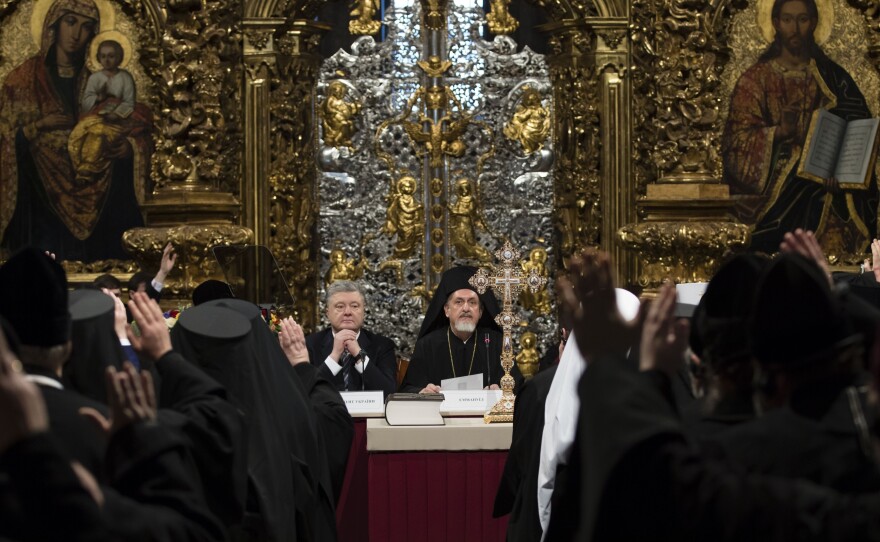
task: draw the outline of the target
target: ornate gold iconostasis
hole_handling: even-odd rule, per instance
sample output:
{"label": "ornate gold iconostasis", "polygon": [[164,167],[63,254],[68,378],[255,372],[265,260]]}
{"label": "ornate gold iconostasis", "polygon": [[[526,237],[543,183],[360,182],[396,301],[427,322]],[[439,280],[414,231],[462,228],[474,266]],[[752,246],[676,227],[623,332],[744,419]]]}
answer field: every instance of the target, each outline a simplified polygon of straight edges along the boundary
{"label": "ornate gold iconostasis", "polygon": [[[0,36],[0,76],[4,90],[1,107],[0,226],[12,232],[26,203],[48,193],[50,210],[73,215],[61,225],[85,224],[76,239],[85,240],[118,213],[111,187],[130,183],[142,223],[125,228],[123,257],[63,258],[73,281],[85,281],[99,273],[155,269],[164,243],[173,242],[183,260],[169,280],[167,300],[185,299],[200,280],[224,277],[210,250],[212,246],[254,243],[270,248],[289,283],[296,315],[308,330],[321,326],[321,296],[328,280],[354,277],[368,284],[369,323],[396,340],[404,354],[412,348],[419,315],[442,271],[460,260],[483,265],[506,240],[524,252],[523,272],[535,269],[551,279],[563,272],[570,255],[591,246],[612,252],[619,284],[650,289],[669,275],[678,281],[706,281],[727,252],[747,249],[753,225],[735,218],[743,199],[725,183],[722,139],[736,82],[767,46],[768,2],[542,2],[542,22],[519,18],[518,3],[492,0],[487,7],[441,0],[384,3],[368,0],[333,6],[349,13],[344,25],[355,38],[344,50],[321,54],[321,43],[334,27],[321,19],[323,1],[205,1],[13,0],[4,3]],[[90,73],[100,71],[86,48],[116,36],[145,118],[138,126],[102,130],[110,121],[93,118],[94,145],[105,145],[104,161],[89,178],[75,165],[85,151],[68,141],[88,112],[69,122],[61,138],[35,128],[55,97],[18,98],[59,84],[30,60],[64,55],[61,44],[43,39],[50,12],[64,7],[94,22],[93,37],[68,48],[89,58],[89,66],[74,75],[84,88]],[[876,14],[869,3],[828,0],[819,4],[823,22],[821,48],[853,77],[875,115],[878,109]],[[523,294],[521,331],[531,363],[536,339],[544,351],[556,335],[556,305],[552,287],[548,293]],[[546,38],[546,55],[517,46],[517,28],[534,28]],[[844,265],[861,259],[852,247],[836,246],[831,260]],[[57,200],[94,202],[59,211]],[[44,189],[24,197],[31,185]]]}

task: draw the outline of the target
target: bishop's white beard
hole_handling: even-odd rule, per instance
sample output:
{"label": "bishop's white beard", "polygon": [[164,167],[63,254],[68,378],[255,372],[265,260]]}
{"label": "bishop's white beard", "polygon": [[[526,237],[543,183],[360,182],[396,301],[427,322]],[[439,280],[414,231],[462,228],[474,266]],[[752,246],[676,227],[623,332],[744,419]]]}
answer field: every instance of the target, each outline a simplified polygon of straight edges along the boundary
{"label": "bishop's white beard", "polygon": [[476,323],[459,321],[455,323],[454,328],[456,331],[464,333],[473,333],[476,328]]}

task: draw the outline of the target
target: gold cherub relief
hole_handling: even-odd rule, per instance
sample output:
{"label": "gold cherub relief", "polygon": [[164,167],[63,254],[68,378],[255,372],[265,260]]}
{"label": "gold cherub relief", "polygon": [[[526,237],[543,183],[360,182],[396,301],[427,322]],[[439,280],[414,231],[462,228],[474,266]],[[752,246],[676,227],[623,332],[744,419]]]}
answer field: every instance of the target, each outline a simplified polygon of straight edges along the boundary
{"label": "gold cherub relief", "polygon": [[455,188],[456,201],[449,206],[449,230],[450,240],[458,258],[467,259],[475,259],[482,262],[492,262],[492,256],[489,251],[479,245],[476,236],[475,227],[479,225],[487,229],[479,213],[477,197],[473,194],[471,182],[464,177],[456,181]]}
{"label": "gold cherub relief", "polygon": [[357,280],[362,275],[363,267],[352,258],[347,258],[345,252],[340,248],[334,248],[330,254],[330,266],[325,274],[324,281],[327,286],[334,282],[342,280]]}
{"label": "gold cherub relief", "polygon": [[550,112],[542,106],[540,93],[536,90],[525,86],[523,90],[523,94],[520,105],[518,105],[510,121],[503,129],[504,136],[512,140],[519,141],[526,155],[534,153],[542,148],[550,132]]}
{"label": "gold cherub relief", "polygon": [[[528,289],[523,289],[520,295],[520,301],[523,307],[527,310],[532,310],[540,314],[549,314],[551,310],[551,306],[548,289],[542,288],[537,292],[533,293]],[[536,274],[542,277],[550,277],[546,265],[548,257],[547,251],[542,247],[536,247],[531,250],[527,261],[522,262],[521,266],[526,277],[534,270]]]}
{"label": "gold cherub relief", "polygon": [[327,96],[319,109],[319,115],[322,122],[324,145],[335,147],[352,147],[351,140],[356,131],[353,117],[361,111],[362,104],[358,102],[349,102],[345,100],[348,88],[340,81],[333,81],[329,86]]}
{"label": "gold cherub relief", "polygon": [[418,61],[417,64],[429,77],[440,77],[452,66],[452,62],[448,60],[441,60],[439,56],[433,55],[428,58],[428,61],[422,60]]}
{"label": "gold cherub relief", "polygon": [[352,35],[371,35],[377,33],[381,27],[381,21],[375,20],[374,17],[379,8],[379,4],[378,0],[355,0],[352,4],[352,9],[350,14],[353,18],[349,23],[349,30]]}
{"label": "gold cherub relief", "polygon": [[404,259],[412,256],[421,239],[424,232],[424,207],[414,196],[417,185],[415,178],[411,176],[405,176],[397,181],[394,191],[389,196],[390,204],[386,213],[386,221],[383,232],[391,236],[397,236],[393,254],[394,259]]}

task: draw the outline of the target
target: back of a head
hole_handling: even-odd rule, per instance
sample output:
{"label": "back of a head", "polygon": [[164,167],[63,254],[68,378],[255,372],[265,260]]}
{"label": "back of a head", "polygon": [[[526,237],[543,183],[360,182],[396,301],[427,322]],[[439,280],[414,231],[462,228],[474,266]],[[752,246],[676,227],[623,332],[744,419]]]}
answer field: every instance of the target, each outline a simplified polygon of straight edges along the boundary
{"label": "back of a head", "polygon": [[99,276],[93,281],[93,285],[98,289],[105,288],[109,290],[121,290],[122,284],[120,280],[114,276],[110,274],[104,274]]}
{"label": "back of a head", "polygon": [[182,354],[184,358],[202,367],[214,378],[228,388],[235,386],[238,381],[236,365],[238,361],[245,362],[242,352],[246,347],[244,341],[251,331],[251,324],[239,314],[227,308],[200,305],[184,310],[180,315],[177,322],[171,331],[171,339],[174,350]]}
{"label": "back of a head", "polygon": [[753,307],[757,285],[766,261],[752,255],[738,255],[723,265],[711,279],[692,319],[691,344],[695,353],[717,373],[725,371],[736,365],[751,362],[747,324]]}
{"label": "back of a head", "polygon": [[750,340],[754,356],[764,366],[774,366],[784,372],[792,373],[831,364],[840,348],[858,339],[854,334],[849,320],[823,272],[813,262],[795,254],[783,254],[768,266],[758,284],[753,312],[749,327]]}
{"label": "back of a head", "polygon": [[46,348],[65,344],[71,339],[71,321],[68,309],[68,295],[66,274],[60,265],[44,253],[32,247],[27,247],[14,254],[0,269],[0,315],[6,318],[22,345]]}
{"label": "back of a head", "polygon": [[109,367],[121,368],[125,358],[120,341],[115,332],[114,325],[115,307],[114,300],[108,295],[92,289],[82,289],[70,293],[69,308],[72,320],[72,347],[69,361],[65,364],[63,372],[64,380],[69,387],[98,402],[106,403],[105,370]]}
{"label": "back of a head", "polygon": [[209,279],[201,283],[193,290],[192,295],[193,305],[197,306],[213,300],[231,298],[235,297],[229,284],[225,282],[213,279]]}
{"label": "back of a head", "polygon": [[142,271],[138,271],[132,275],[127,284],[128,289],[129,293],[135,292],[139,290],[140,285],[145,284],[149,284],[152,278],[150,275]]}

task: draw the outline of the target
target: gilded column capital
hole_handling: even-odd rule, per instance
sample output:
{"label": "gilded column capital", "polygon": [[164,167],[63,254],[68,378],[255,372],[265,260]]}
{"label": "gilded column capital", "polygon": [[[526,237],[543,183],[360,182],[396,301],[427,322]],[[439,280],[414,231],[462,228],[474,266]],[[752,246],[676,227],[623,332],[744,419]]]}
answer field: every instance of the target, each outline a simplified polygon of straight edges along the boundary
{"label": "gilded column capital", "polygon": [[731,212],[734,202],[729,196],[728,185],[716,182],[660,183],[648,185],[648,195],[638,203],[639,211],[647,217],[645,221],[624,226],[618,232],[618,238],[623,247],[639,256],[642,266],[638,281],[641,286],[651,289],[659,288],[663,281],[670,278],[676,282],[706,282],[711,278],[727,254],[745,250],[750,240],[751,228],[732,218]]}
{"label": "gilded column capital", "polygon": [[624,75],[629,71],[629,21],[625,18],[588,18],[587,21],[590,32],[593,37],[593,43],[590,54],[594,57],[593,63],[597,75],[608,70]]}
{"label": "gilded column capital", "polygon": [[671,278],[675,283],[706,282],[713,276],[726,253],[744,250],[749,241],[750,233],[748,226],[734,221],[709,221],[699,222],[680,220],[678,221],[648,222],[626,225],[618,231],[618,239],[625,248],[639,254],[643,263],[638,280],[640,285],[649,289],[659,288],[664,281]]}

